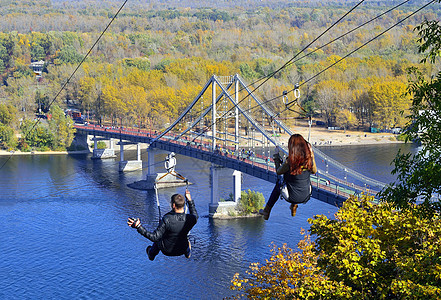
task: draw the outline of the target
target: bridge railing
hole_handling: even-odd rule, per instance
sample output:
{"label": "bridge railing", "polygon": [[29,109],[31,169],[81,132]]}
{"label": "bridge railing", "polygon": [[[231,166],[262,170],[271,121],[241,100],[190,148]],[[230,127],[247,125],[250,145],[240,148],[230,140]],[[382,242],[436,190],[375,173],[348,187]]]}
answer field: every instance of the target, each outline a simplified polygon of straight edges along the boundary
{"label": "bridge railing", "polygon": [[[266,171],[270,173],[275,173],[275,165],[273,159],[265,155],[255,153],[249,150],[248,153],[243,147],[242,149],[226,146],[218,145],[214,152],[209,142],[198,142],[170,132],[166,135],[160,137],[157,141],[176,145],[185,148],[193,149],[196,151],[201,151],[217,157],[224,157],[227,159],[238,161]],[[351,195],[359,195],[363,193],[374,195],[378,192],[378,188],[372,187],[342,179],[335,176],[326,171],[320,169],[316,175],[311,176],[312,185],[316,188],[333,193],[338,196],[348,197]],[[120,128],[91,125],[80,126],[76,126],[77,128],[97,133],[104,132],[122,134],[128,138],[131,136],[135,137],[144,136],[152,139],[160,135],[156,132],[151,130],[141,130],[130,128]]]}

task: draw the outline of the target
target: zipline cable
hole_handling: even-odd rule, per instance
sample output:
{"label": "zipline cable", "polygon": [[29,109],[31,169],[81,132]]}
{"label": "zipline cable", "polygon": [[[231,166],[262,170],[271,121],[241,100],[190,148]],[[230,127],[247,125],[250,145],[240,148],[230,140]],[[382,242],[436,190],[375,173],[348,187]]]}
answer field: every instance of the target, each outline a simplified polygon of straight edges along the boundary
{"label": "zipline cable", "polygon": [[[414,15],[434,2],[438,0],[432,0],[415,11],[406,17],[402,19],[379,34],[354,50],[349,53],[343,57],[315,75],[300,84],[299,87],[303,85],[312,80],[338,63],[344,59],[351,55],[376,39]],[[246,97],[234,105],[234,106],[221,116],[217,119],[220,119],[224,117],[233,109],[240,103],[246,99],[250,95],[258,88],[264,83],[255,88],[252,92],[248,93]],[[264,104],[269,103],[283,96],[279,96],[263,102],[260,104],[243,111],[249,112],[255,108],[260,107]],[[191,142],[193,142],[208,130],[204,130],[204,131],[196,136]],[[217,122],[217,120],[207,127],[212,127]],[[294,92],[295,89],[293,89],[287,92]]]}
{"label": "zipline cable", "polygon": [[[102,32],[86,54],[82,59],[74,71],[62,86],[59,91],[55,96],[53,100],[49,103],[48,108],[50,108],[67,85],[76,73],[81,66],[97,44],[113,22],[128,1],[129,0],[125,0],[124,2]],[[35,127],[39,122],[42,119],[39,117],[32,128],[25,135],[29,134]]]}
{"label": "zipline cable", "polygon": [[[267,78],[260,84],[251,91],[232,108],[224,113],[219,119],[221,119],[240,103],[247,99],[250,95],[264,84],[271,78],[276,74],[282,70],[299,55],[308,48],[321,37],[329,31],[354,10],[366,0],[362,0],[353,7],[342,16],[329,27],[318,36],[301,50],[293,57],[277,70],[267,76]],[[202,131],[200,134],[196,135],[196,137],[190,142],[193,142],[198,138],[206,132]],[[216,124],[216,120],[208,127],[211,127]],[[207,108],[209,107],[208,105]]]}
{"label": "zipline cable", "polygon": [[[351,52],[341,59],[332,64],[325,69],[320,72],[301,84],[303,85],[315,78],[347,57],[357,51],[377,38],[388,31],[401,23],[437,0],[433,0],[428,3],[419,9],[375,37],[353,51]],[[348,34],[365,25],[370,22],[368,21],[345,34],[337,38],[315,50],[314,52],[326,46],[340,38]],[[299,55],[296,55],[270,76],[273,76],[282,69],[291,64],[295,62],[294,59]],[[245,111],[249,112],[262,105],[276,100],[282,96],[279,96],[266,101],[265,101],[260,104]],[[404,4],[409,1],[406,1],[383,13],[370,21],[374,20],[378,18],[396,8]],[[105,30],[108,28],[120,11],[127,1],[126,0],[122,6],[109,24]],[[4,167],[11,157],[13,155],[10,155],[0,168],[0,170]],[[66,85],[67,81],[66,83],[59,92],[51,103],[52,104],[56,99]],[[201,132],[203,133],[197,135],[192,141],[193,142],[203,134],[206,132]],[[267,81],[265,81],[260,85],[253,90],[253,92],[262,85]],[[97,44],[98,39],[86,56],[90,53],[93,47]],[[298,59],[301,59],[313,53],[309,53]],[[213,126],[217,121],[216,121],[209,126],[209,127]],[[245,99],[243,99],[236,104],[237,105]],[[151,165],[159,164],[163,162],[159,162]],[[74,73],[78,70],[79,66],[78,66]],[[85,57],[80,64],[84,62]],[[68,81],[73,77],[73,73],[72,75]],[[227,113],[233,109],[233,106]],[[100,36],[100,38],[104,33],[104,31]],[[320,38],[324,33],[319,36]],[[248,96],[252,93],[250,93],[246,96]],[[317,37],[314,41],[318,39]],[[292,90],[288,92],[295,91]]]}
{"label": "zipline cable", "polygon": [[[121,11],[128,1],[129,0],[125,0],[124,2],[110,21],[92,46],[87,53],[80,62],[74,71],[67,80],[62,86],[51,102],[49,103],[48,108],[49,109],[53,104],[61,93],[65,88],[70,81],[89,55],[105,33]],[[24,134],[25,138],[32,130],[34,130],[36,126],[37,126],[41,119],[41,117],[38,117],[37,120],[29,130],[29,131]],[[3,168],[10,159],[14,153],[12,153],[6,161],[0,168],[0,170]]]}
{"label": "zipline cable", "polygon": [[[340,59],[330,65],[323,70],[314,75],[310,78],[300,84],[299,83],[299,87],[309,82],[323,73],[343,60],[362,48],[393,28],[397,26],[420,11],[438,0],[432,0],[421,7],[406,17],[402,19],[382,32],[363,44]],[[283,97],[283,95],[280,95],[263,102],[258,105],[251,107],[247,110],[245,111],[249,112],[257,108],[261,107],[261,105],[269,103],[279,99]],[[292,89],[286,92],[288,93],[292,92],[296,89]]]}

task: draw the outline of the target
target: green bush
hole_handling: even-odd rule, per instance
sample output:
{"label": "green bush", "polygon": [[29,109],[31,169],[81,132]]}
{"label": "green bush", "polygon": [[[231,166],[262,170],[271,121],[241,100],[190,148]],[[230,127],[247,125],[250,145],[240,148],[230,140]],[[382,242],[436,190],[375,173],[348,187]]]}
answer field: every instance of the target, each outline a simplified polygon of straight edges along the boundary
{"label": "green bush", "polygon": [[402,142],[406,141],[407,137],[408,136],[404,133],[403,133],[399,135],[395,138],[399,141],[404,141]]}
{"label": "green bush", "polygon": [[39,151],[43,152],[52,151],[50,150],[52,149],[47,146],[41,146],[43,147],[39,147],[38,150]]}
{"label": "green bush", "polygon": [[243,215],[244,215],[257,212],[259,209],[263,208],[265,201],[263,194],[259,192],[255,192],[248,189],[248,193],[244,191],[241,192],[241,198],[239,199],[238,208],[239,212]]}
{"label": "green bush", "polygon": [[[103,141],[98,141],[97,144],[97,149],[106,149],[107,147],[106,143]],[[92,148],[94,148],[94,143],[91,143],[90,146]]]}
{"label": "green bush", "polygon": [[31,146],[22,140],[21,141],[19,145],[19,149],[23,152],[31,152],[32,150]]}

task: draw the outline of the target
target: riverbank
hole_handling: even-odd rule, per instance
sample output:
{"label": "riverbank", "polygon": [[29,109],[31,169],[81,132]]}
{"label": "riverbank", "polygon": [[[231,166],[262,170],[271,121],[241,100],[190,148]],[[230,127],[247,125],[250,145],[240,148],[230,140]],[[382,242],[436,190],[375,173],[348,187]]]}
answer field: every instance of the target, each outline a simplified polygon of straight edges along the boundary
{"label": "riverbank", "polygon": [[39,151],[23,152],[19,150],[14,151],[0,150],[0,156],[17,155],[57,155],[76,154],[87,154],[91,152],[89,150],[75,151]]}
{"label": "riverbank", "polygon": [[[310,141],[313,146],[340,146],[363,145],[387,144],[404,143],[396,139],[396,135],[389,133],[374,133],[349,130],[328,130],[326,127],[312,126],[310,133]],[[41,155],[80,154],[89,153],[89,150],[77,151],[46,151],[42,152],[36,151],[28,152],[14,151],[0,150],[0,155]],[[290,127],[293,132],[301,134],[306,139],[308,139],[309,131],[309,126],[302,124],[298,124]],[[287,143],[289,136],[288,134],[281,134],[279,140],[283,143]]]}

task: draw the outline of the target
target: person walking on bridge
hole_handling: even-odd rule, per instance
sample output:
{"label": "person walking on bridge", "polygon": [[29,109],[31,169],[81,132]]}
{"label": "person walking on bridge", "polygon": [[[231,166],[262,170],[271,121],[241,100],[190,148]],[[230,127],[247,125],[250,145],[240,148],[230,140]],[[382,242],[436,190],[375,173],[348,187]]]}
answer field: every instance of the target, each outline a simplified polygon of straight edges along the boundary
{"label": "person walking on bridge", "polygon": [[[164,215],[159,225],[154,232],[150,232],[145,229],[138,218],[128,218],[127,224],[133,228],[136,228],[139,233],[153,242],[153,245],[147,247],[146,251],[149,258],[152,262],[160,250],[165,256],[177,256],[184,255],[188,259],[191,255],[191,244],[187,237],[189,232],[197,222],[198,216],[194,202],[191,198],[190,192],[186,189],[185,198],[180,194],[174,194],[171,198],[171,204],[172,210]],[[189,214],[185,214],[185,205],[187,201],[189,209]]]}
{"label": "person walking on bridge", "polygon": [[[276,147],[276,152],[273,156],[276,168],[277,175],[283,175],[283,179],[286,184],[289,196],[286,200],[291,203],[290,208],[292,216],[295,216],[297,210],[298,204],[307,202],[310,198],[312,190],[310,179],[310,175],[316,173],[317,169],[311,145],[299,134],[293,134],[288,141],[288,147],[289,153],[286,161],[283,163],[278,151],[278,147]],[[274,188],[264,209],[261,209],[259,212],[265,220],[268,220],[270,215],[271,209],[280,197],[281,189],[283,182],[279,179]]]}

